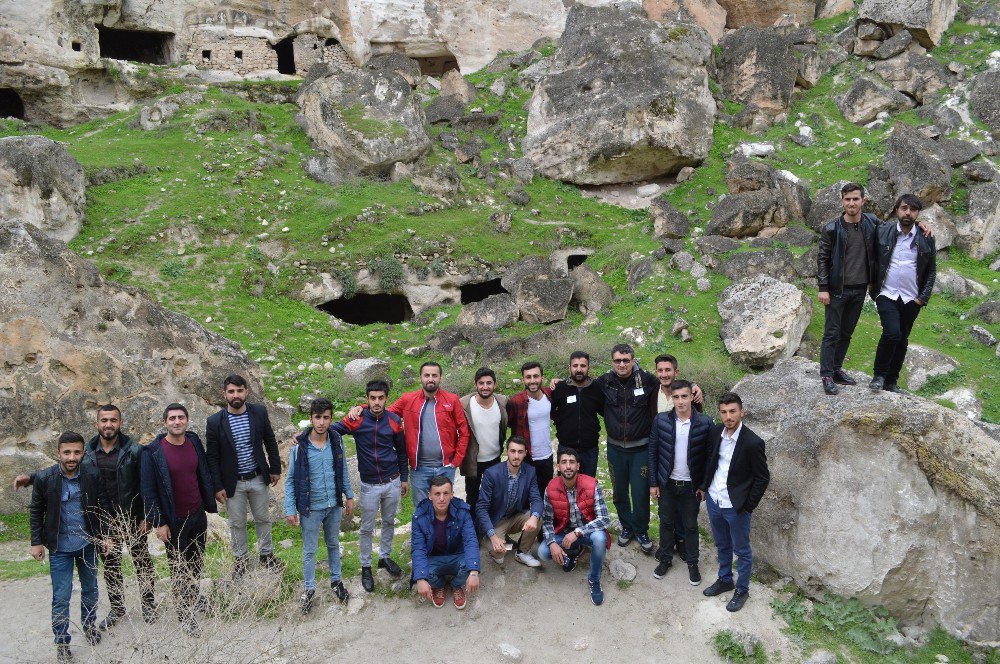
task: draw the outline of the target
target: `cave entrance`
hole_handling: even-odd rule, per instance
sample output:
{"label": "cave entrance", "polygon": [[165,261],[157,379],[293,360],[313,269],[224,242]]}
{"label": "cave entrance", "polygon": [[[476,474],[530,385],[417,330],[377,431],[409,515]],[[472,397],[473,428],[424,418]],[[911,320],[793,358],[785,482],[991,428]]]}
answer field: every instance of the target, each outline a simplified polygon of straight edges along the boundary
{"label": "cave entrance", "polygon": [[456,57],[450,53],[446,55],[430,57],[418,57],[414,58],[420,66],[421,75],[439,77],[451,70],[460,70]]}
{"label": "cave entrance", "polygon": [[292,75],[296,74],[296,68],[294,54],[293,41],[293,37],[288,37],[271,46],[276,53],[278,62],[278,70],[280,74]]}
{"label": "cave entrance", "polygon": [[414,314],[409,302],[405,296],[394,294],[357,294],[351,298],[341,298],[318,305],[318,309],[348,323],[359,325],[365,325],[381,323],[388,324],[398,324],[412,319]]}
{"label": "cave entrance", "polygon": [[460,287],[462,304],[467,304],[484,300],[490,296],[509,292],[501,286],[501,280],[498,278],[483,282],[468,283]]}
{"label": "cave entrance", "polygon": [[570,271],[582,264],[587,260],[588,256],[587,254],[571,254],[567,256],[567,267],[568,271]]}
{"label": "cave entrance", "polygon": [[107,58],[132,61],[150,64],[165,65],[170,63],[170,55],[174,37],[174,33],[114,29],[98,25],[100,57]]}
{"label": "cave entrance", "polygon": [[10,88],[0,88],[0,117],[25,119],[25,110],[23,101],[19,94],[14,90]]}

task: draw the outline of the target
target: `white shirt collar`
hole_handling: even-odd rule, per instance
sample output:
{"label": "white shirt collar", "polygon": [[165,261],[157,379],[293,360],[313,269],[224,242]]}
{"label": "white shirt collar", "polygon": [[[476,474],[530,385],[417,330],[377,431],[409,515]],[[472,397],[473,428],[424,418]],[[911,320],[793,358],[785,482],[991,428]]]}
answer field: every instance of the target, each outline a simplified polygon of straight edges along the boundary
{"label": "white shirt collar", "polygon": [[742,422],[741,422],[732,436],[728,436],[728,431],[724,426],[723,433],[723,437],[728,438],[734,442],[737,441],[742,429]]}

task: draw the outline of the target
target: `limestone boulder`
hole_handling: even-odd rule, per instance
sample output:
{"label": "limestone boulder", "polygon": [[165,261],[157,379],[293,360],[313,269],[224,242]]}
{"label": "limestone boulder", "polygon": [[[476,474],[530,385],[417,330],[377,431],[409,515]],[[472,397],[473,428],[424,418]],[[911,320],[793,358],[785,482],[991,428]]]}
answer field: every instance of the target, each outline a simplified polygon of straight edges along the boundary
{"label": "limestone boulder", "polygon": [[725,98],[742,104],[753,104],[766,113],[773,116],[788,109],[800,65],[794,56],[791,41],[776,31],[754,27],[743,27],[725,36],[720,43],[721,53],[716,60],[718,78]]}
{"label": "limestone boulder", "polygon": [[970,100],[970,107],[973,114],[989,128],[995,138],[1000,138],[1000,71],[987,71],[979,74],[974,78]]}
{"label": "limestone boulder", "polygon": [[784,204],[790,219],[804,220],[808,217],[812,204],[808,188],[802,180],[789,171],[785,170],[776,171],[775,185],[777,189],[784,198]]}
{"label": "limestone boulder", "polygon": [[931,227],[935,242],[935,246],[938,251],[945,249],[954,244],[958,234],[957,226],[951,215],[943,207],[936,203],[921,210],[918,221],[927,223]]}
{"label": "limestone boulder", "polygon": [[766,228],[775,229],[784,227],[789,219],[784,206],[784,196],[775,190],[759,190],[727,195],[721,199],[713,210],[706,232],[711,235],[719,235],[736,238],[742,238],[756,235]]}
{"label": "limestone boulder", "polygon": [[465,79],[457,69],[452,69],[445,73],[441,78],[441,96],[453,96],[458,98],[466,105],[470,104],[477,96],[477,91],[474,85]]}
{"label": "limestone boulder", "polygon": [[957,298],[963,298],[975,296],[982,296],[988,294],[988,288],[984,285],[971,279],[965,277],[951,267],[946,269],[937,271],[933,292],[938,293],[945,293]]}
{"label": "limestone boulder", "polygon": [[840,216],[843,211],[841,189],[848,181],[841,180],[819,190],[814,194],[806,221],[808,226],[819,233],[827,222]]}
{"label": "limestone boulder", "polygon": [[908,375],[907,386],[909,390],[914,391],[918,390],[927,384],[928,380],[934,377],[946,375],[959,367],[959,363],[947,355],[936,350],[915,344],[909,344],[904,364]]}
{"label": "limestone boulder", "polygon": [[570,303],[576,306],[584,314],[599,312],[610,307],[614,300],[614,294],[611,288],[598,272],[588,265],[584,264],[571,269],[570,276],[574,282],[573,296]]}
{"label": "limestone boulder", "polygon": [[955,76],[942,64],[932,57],[908,51],[894,57],[875,63],[872,67],[873,72],[891,84],[893,88],[914,98],[921,105],[934,93],[955,83]]}
{"label": "limestone boulder", "polygon": [[495,330],[512,325],[518,320],[520,312],[514,297],[508,293],[503,293],[490,296],[480,302],[474,302],[464,305],[455,322],[457,326],[470,328]]}
{"label": "limestone boulder", "polygon": [[550,258],[536,255],[528,255],[507,266],[501,278],[501,286],[510,293],[515,293],[523,282],[538,279],[546,279],[553,276]]}
{"label": "limestone boulder", "polygon": [[642,4],[651,20],[658,21],[669,20],[678,16],[694,22],[706,31],[715,44],[723,37],[726,25],[726,9],[715,0],[643,0]]}
{"label": "limestone boulder", "polygon": [[300,121],[315,147],[329,156],[346,172],[386,176],[396,162],[414,162],[432,148],[422,106],[405,79],[394,71],[366,69],[337,71],[304,84],[297,100],[301,109]]}
{"label": "limestone boulder", "polygon": [[945,162],[954,167],[965,164],[979,157],[982,153],[982,148],[978,145],[972,142],[960,139],[940,138],[935,143],[939,155]]}
{"label": "limestone boulder", "polygon": [[568,306],[572,298],[574,287],[574,280],[570,278],[546,279],[527,280],[521,283],[514,296],[522,320],[529,323],[548,323],[563,320],[566,316]]}
{"label": "limestone boulder", "polygon": [[798,348],[804,332],[810,321],[812,307],[810,299],[795,286],[767,276],[758,276],[739,280],[727,287],[720,295],[717,308],[722,320],[720,333],[726,349],[733,361],[754,368],[769,368],[781,359],[791,357]]}
{"label": "limestone boulder", "polygon": [[672,238],[678,239],[687,237],[690,230],[691,222],[684,214],[679,211],[662,196],[653,200],[649,209],[653,222],[653,238],[660,240]]}
{"label": "limestone boulder", "polygon": [[765,374],[748,376],[735,386],[747,413],[744,424],[765,439],[772,481],[754,516],[752,539],[755,559],[819,598],[825,592],[857,598],[866,603],[884,605],[902,625],[941,625],[955,636],[983,643],[1000,641],[1000,598],[995,589],[1000,567],[1000,443],[962,414],[915,396],[884,393],[873,397],[865,388],[846,388],[833,400],[819,390],[818,365],[799,357],[781,361]]}
{"label": "limestone boulder", "polygon": [[707,67],[711,45],[708,35],[698,26],[650,22],[640,8],[590,7],[578,4],[571,8],[549,74],[538,83],[529,102],[527,132],[522,148],[543,176],[581,184],[601,184],[642,180],[676,172],[686,166],[697,166],[709,153],[716,106],[709,90]]}
{"label": "limestone boulder", "polygon": [[721,264],[718,271],[732,280],[736,280],[763,275],[776,279],[790,282],[796,275],[794,256],[786,249],[761,249],[763,250],[741,252],[733,255]]}
{"label": "limestone boulder", "polygon": [[873,121],[882,112],[893,114],[916,107],[916,101],[893,89],[880,84],[867,78],[860,77],[844,95],[836,97],[836,102],[845,118],[855,124],[863,125]]}
{"label": "limestone boulder", "polygon": [[727,28],[741,28],[745,26],[767,27],[773,25],[787,15],[794,24],[810,24],[816,17],[817,3],[806,0],[720,0],[720,3],[727,12]]}
{"label": "limestone boulder", "polygon": [[[266,403],[260,371],[238,345],[206,329],[188,317],[163,309],[140,290],[106,281],[97,268],[33,226],[6,221],[0,223],[0,318],[0,362],[5,368],[0,377],[0,455],[19,470],[41,468],[54,462],[57,436],[70,429],[91,436],[97,405],[114,402],[123,412],[125,432],[145,444],[162,430],[162,407],[175,400],[188,406],[193,430],[203,433],[205,419],[221,407],[223,378],[232,373],[242,374],[250,384],[251,400]],[[0,496],[0,510],[6,513],[24,509],[28,494],[20,491],[15,500],[5,487]],[[268,404],[274,431],[283,432],[290,424],[287,414]]]}
{"label": "limestone boulder", "polygon": [[85,179],[82,166],[64,147],[43,136],[14,136],[0,139],[0,218],[32,224],[53,238],[67,242],[76,237],[82,227],[85,205]]}
{"label": "limestone boulder", "polygon": [[979,305],[974,311],[975,315],[987,323],[992,324],[1000,323],[1000,301],[994,299],[986,301]]}
{"label": "limestone boulder", "polygon": [[951,166],[940,157],[933,142],[913,127],[904,123],[897,123],[887,141],[884,162],[891,183],[897,195],[911,193],[917,195],[925,206],[949,198],[951,194]]}
{"label": "limestone boulder", "polygon": [[988,182],[970,187],[969,202],[969,214],[955,219],[958,232],[957,245],[976,259],[983,259],[1000,248],[1000,182]]}
{"label": "limestone boulder", "polygon": [[389,380],[389,363],[378,358],[358,358],[350,361],[345,365],[343,370],[344,378],[351,382],[363,385],[372,380]]}
{"label": "limestone boulder", "polygon": [[732,194],[760,190],[772,189],[776,187],[776,172],[774,168],[765,162],[754,159],[745,158],[737,152],[733,159],[727,162],[727,171],[725,179],[728,192]]}
{"label": "limestone boulder", "polygon": [[958,0],[863,0],[858,12],[858,20],[869,21],[888,27],[894,34],[904,29],[908,30],[917,41],[926,48],[932,48],[940,43],[942,35],[950,25],[958,9]]}

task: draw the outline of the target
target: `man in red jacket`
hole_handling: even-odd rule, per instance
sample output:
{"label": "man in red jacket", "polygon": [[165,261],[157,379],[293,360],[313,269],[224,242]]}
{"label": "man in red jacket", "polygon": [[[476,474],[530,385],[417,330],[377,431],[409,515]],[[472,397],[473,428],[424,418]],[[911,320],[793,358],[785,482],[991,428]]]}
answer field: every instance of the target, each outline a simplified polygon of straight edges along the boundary
{"label": "man in red jacket", "polygon": [[553,449],[551,439],[551,403],[552,389],[542,386],[544,378],[541,363],[530,361],[521,366],[522,382],[526,389],[509,398],[506,408],[508,421],[513,435],[523,438],[528,441],[528,459],[535,469],[539,493],[544,494],[549,482],[553,477]]}
{"label": "man in red jacket", "polygon": [[[421,390],[405,393],[387,409],[402,418],[408,459],[411,467],[410,480],[414,506],[418,506],[428,495],[431,479],[438,475],[443,475],[454,483],[455,469],[462,464],[470,437],[469,429],[462,405],[457,395],[440,388],[442,369],[437,362],[425,362],[420,368]],[[349,413],[349,419],[354,420],[361,416],[362,407],[354,406]]]}

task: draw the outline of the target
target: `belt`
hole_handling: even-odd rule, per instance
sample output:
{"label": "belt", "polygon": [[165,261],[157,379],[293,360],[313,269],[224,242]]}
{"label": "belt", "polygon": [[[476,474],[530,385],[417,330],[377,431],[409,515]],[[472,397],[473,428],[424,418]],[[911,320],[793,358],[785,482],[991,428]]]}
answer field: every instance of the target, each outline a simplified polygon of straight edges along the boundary
{"label": "belt", "polygon": [[688,480],[682,480],[668,479],[668,484],[676,486],[682,486],[680,487],[692,485],[694,481]]}
{"label": "belt", "polygon": [[390,476],[389,480],[382,482],[364,482],[367,484],[376,486],[380,486],[384,485],[389,484],[394,481],[400,477],[400,473],[397,472]]}
{"label": "belt", "polygon": [[261,475],[261,471],[258,469],[252,472],[238,475],[238,479],[241,481],[244,481],[256,478],[257,476]]}

